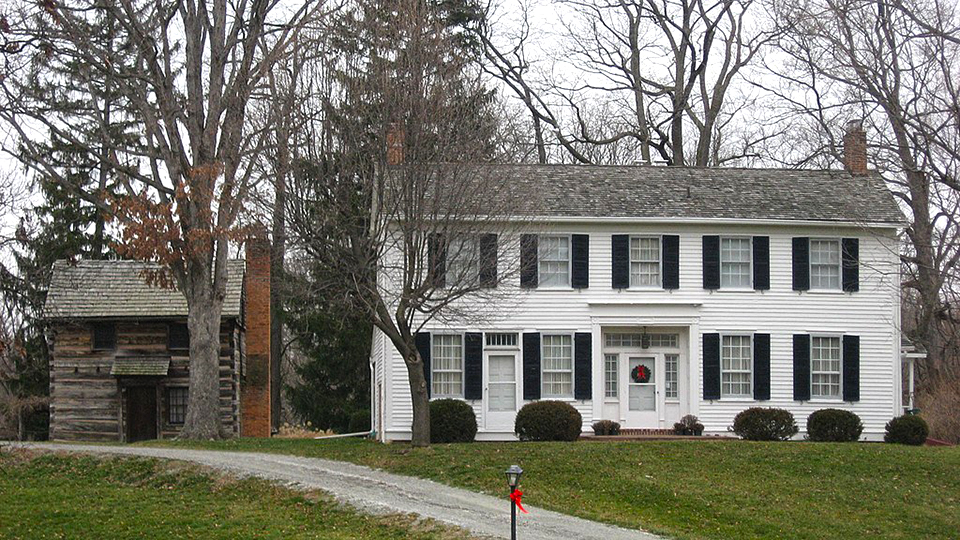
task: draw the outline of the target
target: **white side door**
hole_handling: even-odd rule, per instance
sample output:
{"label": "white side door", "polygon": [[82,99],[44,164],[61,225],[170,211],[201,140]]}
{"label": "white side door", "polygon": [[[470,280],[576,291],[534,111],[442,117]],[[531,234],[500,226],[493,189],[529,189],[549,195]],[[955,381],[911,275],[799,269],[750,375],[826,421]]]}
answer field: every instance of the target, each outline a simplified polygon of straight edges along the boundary
{"label": "white side door", "polygon": [[519,396],[517,375],[519,371],[518,361],[520,356],[514,351],[501,351],[497,350],[484,353],[485,363],[484,371],[486,380],[485,389],[485,428],[490,431],[513,431]]}
{"label": "white side door", "polygon": [[[651,429],[660,427],[660,412],[663,406],[662,373],[663,366],[662,355],[651,353],[630,353],[621,355],[623,366],[621,378],[622,382],[621,405],[625,422],[624,428],[646,428]],[[634,379],[633,375],[635,370],[639,366],[644,366],[650,377],[644,382],[640,382]]]}

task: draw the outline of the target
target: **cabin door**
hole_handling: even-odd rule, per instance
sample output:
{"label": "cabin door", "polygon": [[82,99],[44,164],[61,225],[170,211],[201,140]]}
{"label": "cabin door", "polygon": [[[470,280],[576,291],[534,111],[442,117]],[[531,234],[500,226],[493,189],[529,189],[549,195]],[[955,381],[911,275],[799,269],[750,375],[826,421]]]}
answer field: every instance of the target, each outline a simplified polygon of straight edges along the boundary
{"label": "cabin door", "polygon": [[126,388],[126,407],[127,433],[126,442],[130,443],[157,438],[157,425],[158,411],[156,386],[131,386]]}

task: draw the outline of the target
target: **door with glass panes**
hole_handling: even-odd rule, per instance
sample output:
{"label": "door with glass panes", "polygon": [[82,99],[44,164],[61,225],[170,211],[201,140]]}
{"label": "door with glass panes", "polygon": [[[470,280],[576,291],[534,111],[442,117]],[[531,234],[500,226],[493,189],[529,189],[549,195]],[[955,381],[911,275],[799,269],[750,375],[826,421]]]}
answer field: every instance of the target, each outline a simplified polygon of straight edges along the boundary
{"label": "door with glass panes", "polygon": [[663,407],[663,354],[646,352],[637,354],[621,354],[621,388],[625,390],[621,394],[621,410],[625,423],[624,428],[660,428],[660,412]]}

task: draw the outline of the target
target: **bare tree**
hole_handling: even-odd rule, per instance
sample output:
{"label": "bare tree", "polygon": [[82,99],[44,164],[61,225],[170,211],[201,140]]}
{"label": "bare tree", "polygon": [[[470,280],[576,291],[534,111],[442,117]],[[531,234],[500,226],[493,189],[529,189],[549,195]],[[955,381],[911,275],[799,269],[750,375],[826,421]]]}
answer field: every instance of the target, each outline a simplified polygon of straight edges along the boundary
{"label": "bare tree", "polygon": [[[329,145],[323,155],[296,175],[287,201],[297,248],[304,251],[322,278],[317,285],[328,289],[327,298],[340,298],[341,309],[360,310],[384,333],[405,361],[413,405],[412,445],[429,445],[429,401],[424,365],[416,346],[416,333],[423,325],[437,319],[478,316],[479,302],[462,301],[499,293],[497,285],[515,275],[516,267],[505,254],[517,251],[519,220],[509,220],[527,200],[510,196],[509,179],[476,164],[495,159],[492,137],[496,130],[489,94],[470,72],[466,49],[439,6],[419,0],[388,0],[384,2],[361,2],[349,13],[350,41],[371,44],[336,58],[336,82],[329,97],[325,119]],[[499,255],[501,263],[494,267],[482,263]]]}
{"label": "bare tree", "polygon": [[[504,46],[488,25],[480,29],[489,72],[509,87],[529,109],[536,127],[543,123],[551,127],[560,145],[580,163],[595,162],[582,148],[629,143],[644,161],[661,160],[674,165],[715,166],[753,155],[753,144],[726,145],[721,130],[744,129],[733,120],[751,101],[748,97],[732,95],[743,71],[774,34],[758,28],[753,0],[714,2],[703,0],[612,0],[599,2],[563,1],[565,38],[559,58],[573,74],[571,82],[531,82],[531,67],[527,57],[527,42],[530,38],[527,9],[522,10],[521,31]],[[561,111],[568,112],[569,121],[564,120]],[[588,106],[600,101],[604,107]]]}
{"label": "bare tree", "polygon": [[887,0],[804,0],[786,2],[774,1],[769,5],[784,35],[778,44],[789,60],[775,67],[783,84],[775,89],[803,127],[827,144],[803,147],[794,157],[800,164],[828,157],[838,158],[841,127],[851,118],[862,118],[871,135],[870,148],[872,159],[903,206],[909,210],[910,224],[906,231],[909,245],[902,257],[908,272],[904,285],[917,299],[916,321],[909,325],[929,352],[922,371],[935,380],[943,364],[943,322],[953,316],[945,300],[947,283],[953,283],[960,252],[958,208],[960,189],[960,103],[957,92],[960,46],[955,6],[943,1]]}
{"label": "bare tree", "polygon": [[[221,312],[226,288],[228,247],[246,233],[237,225],[247,197],[257,180],[255,162],[268,143],[267,131],[261,126],[251,129],[247,113],[256,93],[304,24],[320,14],[320,2],[307,1],[290,10],[277,0],[234,2],[223,0],[86,2],[69,0],[61,2],[20,3],[7,8],[5,38],[18,44],[5,50],[0,87],[0,117],[16,138],[6,150],[33,171],[73,190],[114,217],[122,233],[121,253],[135,258],[160,261],[167,270],[153,278],[161,285],[178,287],[187,299],[190,336],[190,395],[182,437],[200,439],[220,438],[218,357]],[[44,151],[45,141],[52,137],[72,145],[114,178],[123,195],[110,199],[81,190]],[[112,106],[109,114],[95,104],[100,102],[108,80]],[[120,127],[134,127],[142,136],[127,139]],[[70,78],[56,77],[70,66],[80,66]],[[101,39],[106,27],[111,39]]]}

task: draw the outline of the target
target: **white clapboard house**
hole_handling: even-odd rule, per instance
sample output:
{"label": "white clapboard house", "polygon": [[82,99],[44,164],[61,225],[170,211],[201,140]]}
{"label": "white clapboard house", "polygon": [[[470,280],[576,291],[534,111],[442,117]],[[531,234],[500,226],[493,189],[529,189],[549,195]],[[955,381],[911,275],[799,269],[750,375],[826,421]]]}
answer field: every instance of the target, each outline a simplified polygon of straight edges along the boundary
{"label": "white clapboard house", "polygon": [[[867,439],[881,438],[885,423],[901,411],[898,233],[905,219],[880,176],[866,170],[865,153],[847,159],[847,170],[704,169],[647,166],[489,165],[484,173],[504,175],[543,197],[537,233],[522,235],[514,307],[491,319],[427,325],[417,337],[432,398],[462,398],[476,410],[480,440],[512,439],[516,410],[534,400],[564,400],[581,411],[586,434],[597,419],[616,420],[626,429],[665,430],[687,413],[699,416],[707,434],[726,434],[736,414],[749,407],[781,407],[795,414],[802,436],[809,413],[828,406],[853,411],[862,418]],[[375,331],[371,358],[374,427],[381,441],[410,439],[412,406],[404,361],[384,335]],[[489,265],[504,265],[505,249],[487,249]]]}

